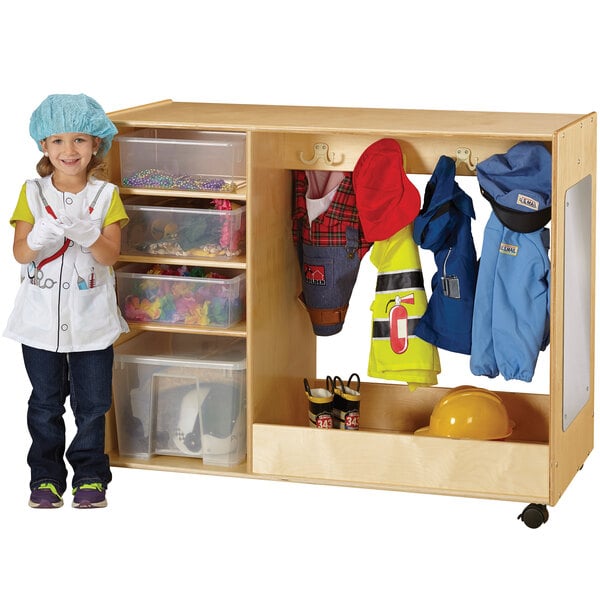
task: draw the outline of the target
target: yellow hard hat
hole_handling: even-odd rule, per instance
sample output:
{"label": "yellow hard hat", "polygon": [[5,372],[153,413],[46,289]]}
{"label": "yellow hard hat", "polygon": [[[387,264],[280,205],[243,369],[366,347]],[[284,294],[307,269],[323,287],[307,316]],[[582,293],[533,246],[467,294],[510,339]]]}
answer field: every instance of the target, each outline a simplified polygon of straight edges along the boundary
{"label": "yellow hard hat", "polygon": [[494,440],[503,439],[511,435],[514,426],[500,397],[492,391],[472,386],[460,386],[450,391],[439,400],[431,413],[429,426],[418,429],[414,434],[453,438],[473,439],[482,440]]}

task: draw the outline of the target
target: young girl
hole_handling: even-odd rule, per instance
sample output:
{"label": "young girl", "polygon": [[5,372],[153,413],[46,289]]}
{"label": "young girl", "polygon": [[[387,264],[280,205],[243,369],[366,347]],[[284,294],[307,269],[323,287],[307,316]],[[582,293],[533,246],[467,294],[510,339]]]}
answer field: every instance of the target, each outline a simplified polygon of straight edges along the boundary
{"label": "young girl", "polygon": [[106,507],[106,488],[111,479],[108,457],[104,452],[105,416],[111,405],[113,352],[112,343],[128,328],[117,307],[112,267],[120,253],[121,229],[128,219],[116,187],[97,176],[117,130],[98,103],[84,94],[48,96],[33,113],[30,122],[30,133],[44,155],[36,166],[40,178],[25,181],[10,223],[14,226],[13,255],[22,266],[22,282],[4,335],[21,343],[25,367],[33,389],[28,404],[27,421],[32,440],[27,459],[31,470],[29,506],[36,508],[56,508],[61,506],[66,486],[64,406],[67,395],[75,418],[76,434],[66,452],[66,457],[72,468],[73,506],[79,508]]}

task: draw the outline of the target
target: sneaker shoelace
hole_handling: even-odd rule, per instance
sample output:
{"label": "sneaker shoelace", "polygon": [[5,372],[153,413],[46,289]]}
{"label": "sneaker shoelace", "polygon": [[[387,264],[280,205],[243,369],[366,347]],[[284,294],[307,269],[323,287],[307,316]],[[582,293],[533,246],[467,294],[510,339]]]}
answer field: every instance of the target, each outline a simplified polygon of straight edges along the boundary
{"label": "sneaker shoelace", "polygon": [[73,489],[73,494],[74,494],[79,490],[95,490],[99,492],[103,492],[103,485],[100,483],[87,483],[79,486]]}
{"label": "sneaker shoelace", "polygon": [[60,499],[61,497],[53,483],[46,482],[48,483],[43,483],[39,485],[37,489],[42,490],[48,490],[58,498]]}

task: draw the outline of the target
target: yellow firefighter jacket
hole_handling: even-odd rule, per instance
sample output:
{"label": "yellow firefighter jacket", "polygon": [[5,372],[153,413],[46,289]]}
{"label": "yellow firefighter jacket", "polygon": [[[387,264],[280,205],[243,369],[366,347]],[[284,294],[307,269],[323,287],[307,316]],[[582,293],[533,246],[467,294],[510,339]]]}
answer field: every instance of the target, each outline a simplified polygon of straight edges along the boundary
{"label": "yellow firefighter jacket", "polygon": [[424,386],[436,385],[440,366],[438,348],[414,335],[414,330],[427,307],[427,299],[423,284],[423,278],[418,248],[413,239],[413,225],[410,224],[386,240],[374,242],[371,252],[371,261],[378,270],[375,298],[371,305],[372,317],[372,335],[368,371],[369,376],[373,377],[406,382],[411,390]]}

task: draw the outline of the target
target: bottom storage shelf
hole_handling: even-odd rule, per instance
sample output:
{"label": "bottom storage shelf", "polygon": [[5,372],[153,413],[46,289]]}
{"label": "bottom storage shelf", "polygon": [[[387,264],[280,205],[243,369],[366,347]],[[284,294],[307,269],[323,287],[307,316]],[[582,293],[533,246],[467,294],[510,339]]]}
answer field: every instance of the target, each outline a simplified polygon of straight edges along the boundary
{"label": "bottom storage shelf", "polygon": [[189,473],[239,476],[247,476],[247,463],[243,462],[237,465],[229,467],[219,466],[205,465],[201,459],[177,456],[157,455],[147,458],[143,458],[120,455],[117,451],[110,451],[109,456],[111,466],[153,470],[157,470]]}
{"label": "bottom storage shelf", "polygon": [[[248,470],[256,476],[311,482],[395,490],[549,503],[550,489],[549,396],[545,394],[498,392],[514,425],[513,433],[508,439],[497,441],[445,438],[413,435],[416,430],[428,424],[432,410],[449,389],[442,387],[425,387],[411,392],[407,386],[362,382],[360,389],[360,429],[356,431],[312,428],[308,426],[307,400],[304,394],[294,399],[295,412],[288,411],[287,415],[256,411],[249,433],[252,451]],[[326,387],[326,381],[316,379],[314,387]]]}

